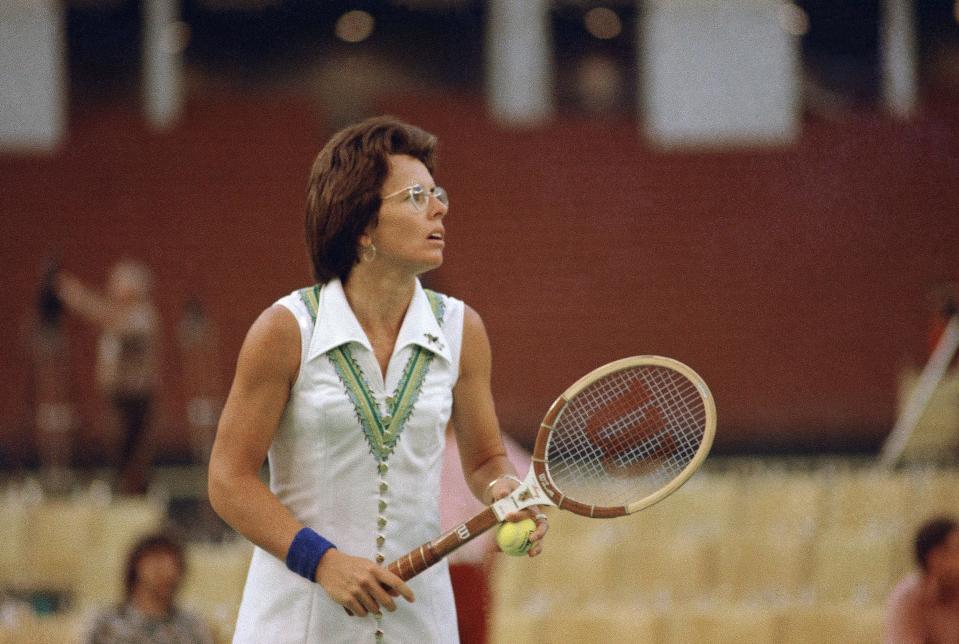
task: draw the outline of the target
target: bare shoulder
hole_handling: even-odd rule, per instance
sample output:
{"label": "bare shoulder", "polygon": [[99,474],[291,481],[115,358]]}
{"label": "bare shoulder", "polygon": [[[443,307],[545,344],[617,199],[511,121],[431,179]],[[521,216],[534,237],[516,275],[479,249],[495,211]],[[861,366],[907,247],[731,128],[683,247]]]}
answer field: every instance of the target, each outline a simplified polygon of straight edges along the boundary
{"label": "bare shoulder", "polygon": [[292,312],[280,305],[273,305],[262,312],[250,327],[241,350],[238,367],[243,366],[251,367],[256,371],[267,369],[284,373],[292,378],[299,368],[301,345],[299,325]]}
{"label": "bare shoulder", "polygon": [[464,304],[463,337],[463,342],[464,352],[468,352],[476,348],[488,347],[489,343],[486,329],[483,320],[477,311],[470,306]]}
{"label": "bare shoulder", "polygon": [[292,340],[298,345],[300,335],[298,322],[291,311],[282,305],[275,304],[263,311],[252,324],[248,334],[248,339],[273,343],[285,344]]}
{"label": "bare shoulder", "polygon": [[485,337],[486,333],[485,326],[481,317],[477,311],[472,307],[464,303],[464,326],[463,331],[465,340],[472,335],[480,335]]}
{"label": "bare shoulder", "polygon": [[491,347],[485,326],[477,311],[468,305],[464,305],[464,320],[460,371],[462,376],[468,378],[473,375],[489,373],[491,358]]}

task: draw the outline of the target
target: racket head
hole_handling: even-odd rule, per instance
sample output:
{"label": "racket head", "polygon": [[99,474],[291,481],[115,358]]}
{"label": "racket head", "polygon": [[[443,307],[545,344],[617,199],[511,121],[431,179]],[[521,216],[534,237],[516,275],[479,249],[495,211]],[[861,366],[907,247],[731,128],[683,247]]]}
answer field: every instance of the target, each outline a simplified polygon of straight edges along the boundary
{"label": "racket head", "polygon": [[715,400],[704,380],[688,366],[671,358],[645,355],[621,359],[598,368],[576,381],[552,405],[542,421],[533,453],[532,464],[536,480],[553,503],[559,508],[589,517],[610,518],[633,513],[657,503],[684,484],[704,461],[712,445],[716,426]]}

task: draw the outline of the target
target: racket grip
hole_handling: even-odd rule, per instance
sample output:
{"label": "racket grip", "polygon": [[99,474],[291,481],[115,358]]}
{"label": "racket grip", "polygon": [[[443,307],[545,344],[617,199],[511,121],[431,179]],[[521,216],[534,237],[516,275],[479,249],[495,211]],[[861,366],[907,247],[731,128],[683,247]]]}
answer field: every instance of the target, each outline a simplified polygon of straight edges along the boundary
{"label": "racket grip", "polygon": [[389,570],[405,581],[410,579],[438,562],[442,558],[438,554],[430,541],[397,560],[391,563],[388,567]]}
{"label": "racket grip", "polygon": [[498,524],[498,519],[492,507],[488,507],[468,521],[459,525],[436,539],[421,545],[389,564],[388,569],[404,581],[408,580],[426,570],[457,549]]}

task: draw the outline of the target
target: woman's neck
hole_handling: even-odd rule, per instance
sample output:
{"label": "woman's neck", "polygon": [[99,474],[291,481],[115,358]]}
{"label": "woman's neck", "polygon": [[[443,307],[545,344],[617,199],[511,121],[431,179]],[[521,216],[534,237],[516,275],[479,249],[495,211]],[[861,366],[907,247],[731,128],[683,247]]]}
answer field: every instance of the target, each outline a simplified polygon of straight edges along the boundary
{"label": "woman's neck", "polygon": [[347,299],[358,320],[368,333],[372,330],[378,332],[386,331],[395,334],[399,329],[415,290],[416,278],[408,275],[401,276],[377,273],[357,267],[350,274],[344,286]]}

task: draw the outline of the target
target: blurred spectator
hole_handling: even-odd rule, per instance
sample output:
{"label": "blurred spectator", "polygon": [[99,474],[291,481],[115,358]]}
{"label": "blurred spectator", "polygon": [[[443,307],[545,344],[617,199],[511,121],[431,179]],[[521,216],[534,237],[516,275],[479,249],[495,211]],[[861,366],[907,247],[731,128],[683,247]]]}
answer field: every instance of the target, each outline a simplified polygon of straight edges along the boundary
{"label": "blurred spectator", "polygon": [[[462,546],[448,556],[451,580],[456,604],[459,633],[461,644],[485,644],[490,603],[489,576],[490,557],[498,551],[495,541],[495,530],[490,530]],[[445,531],[467,520],[485,508],[470,492],[465,482],[455,434],[449,424],[446,434],[440,489],[440,524]],[[526,473],[530,466],[530,454],[504,431],[501,435],[508,457],[518,473]]]}
{"label": "blurred spectator", "polygon": [[128,558],[125,573],[125,597],[123,603],[98,615],[87,640],[88,644],[131,644],[135,643],[176,644],[211,644],[214,640],[209,626],[199,617],[178,607],[175,601],[176,593],[185,573],[185,559],[182,545],[176,539],[164,534],[146,536],[134,546]]}
{"label": "blurred spectator", "polygon": [[920,527],[914,542],[915,554],[919,569],[903,578],[895,587],[888,601],[884,628],[883,641],[887,644],[942,644],[959,642],[959,525],[953,518],[941,517],[930,520]]}
{"label": "blurred spectator", "polygon": [[70,393],[70,361],[63,326],[63,305],[54,291],[54,282],[57,270],[56,262],[49,262],[41,281],[37,301],[36,317],[31,319],[27,331],[33,375],[32,381],[35,416],[35,433],[42,476],[46,489],[53,492],[65,491],[71,485],[72,441],[77,422],[77,415]]}
{"label": "blurred spectator", "polygon": [[201,301],[194,296],[186,302],[183,315],[178,323],[178,342],[180,354],[180,369],[184,394],[186,401],[186,414],[190,440],[195,462],[204,464],[208,463],[222,404],[222,386],[219,369],[218,338],[216,326],[206,314]]}
{"label": "blurred spectator", "polygon": [[100,328],[97,356],[96,374],[98,386],[113,411],[122,431],[122,444],[119,461],[119,489],[121,493],[136,494],[145,492],[154,451],[148,435],[158,381],[158,344],[159,324],[158,315],[151,299],[151,278],[149,269],[139,262],[123,259],[112,267],[105,294],[101,294],[85,285],[73,275],[61,271],[56,278],[56,292],[68,309]]}
{"label": "blurred spectator", "polygon": [[[181,383],[185,401],[185,411],[193,462],[207,466],[209,461],[223,402],[222,380],[219,369],[218,330],[212,319],[207,315],[199,298],[191,297],[187,301],[178,324],[177,335]],[[222,532],[224,525],[207,500],[199,499],[192,535],[202,538],[217,538]]]}

